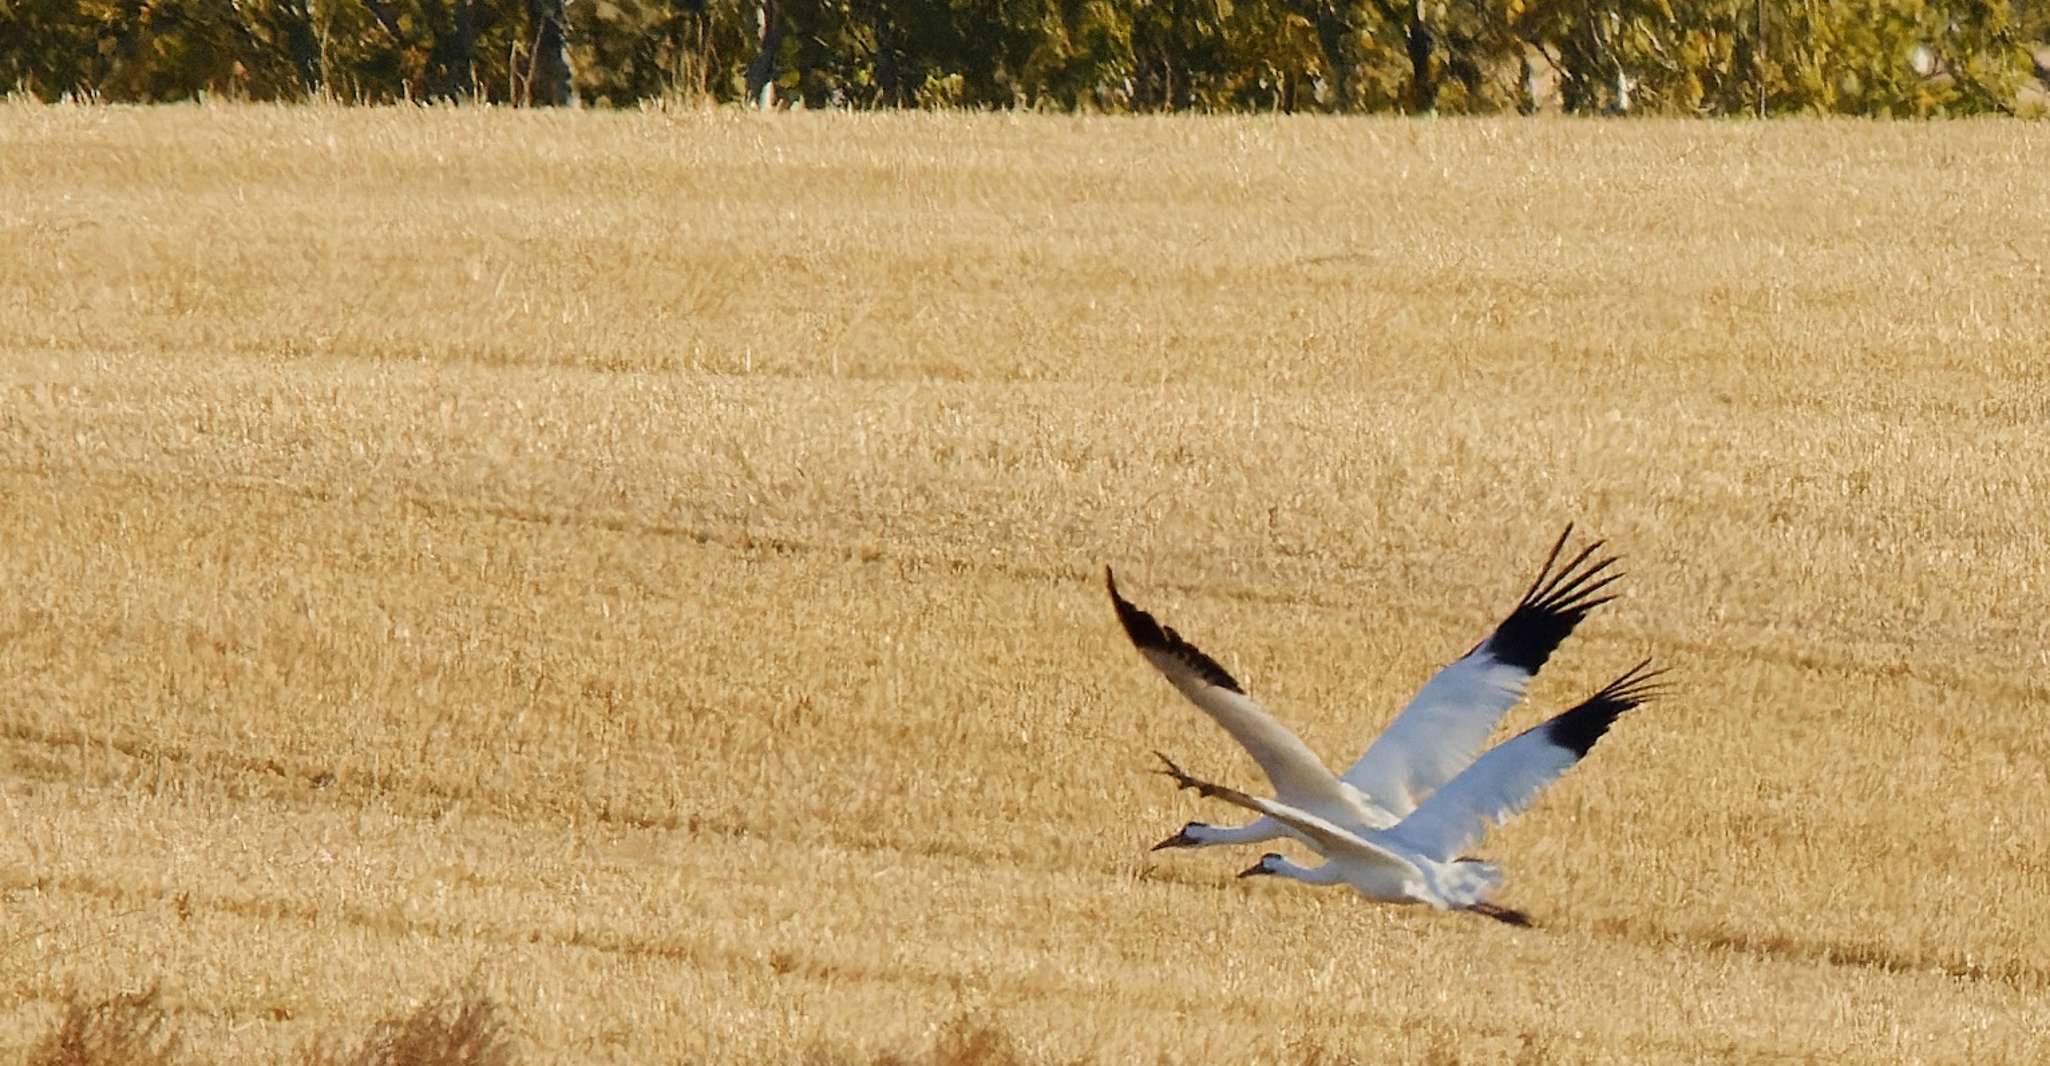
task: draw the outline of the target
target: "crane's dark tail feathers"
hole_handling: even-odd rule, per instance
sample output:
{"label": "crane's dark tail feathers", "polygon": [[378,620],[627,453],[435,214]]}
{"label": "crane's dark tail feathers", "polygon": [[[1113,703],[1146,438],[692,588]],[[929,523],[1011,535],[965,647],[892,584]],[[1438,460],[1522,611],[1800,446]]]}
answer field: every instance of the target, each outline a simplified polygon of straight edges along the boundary
{"label": "crane's dark tail feathers", "polygon": [[1531,928],[1533,924],[1528,915],[1521,911],[1486,902],[1480,902],[1471,905],[1466,909],[1512,926]]}

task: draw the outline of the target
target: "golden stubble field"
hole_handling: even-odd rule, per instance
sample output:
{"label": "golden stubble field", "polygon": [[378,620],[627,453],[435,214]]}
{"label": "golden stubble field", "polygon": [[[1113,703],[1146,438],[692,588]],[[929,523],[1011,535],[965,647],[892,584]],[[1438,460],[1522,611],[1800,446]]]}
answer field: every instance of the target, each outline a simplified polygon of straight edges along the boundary
{"label": "golden stubble field", "polygon": [[[460,987],[500,1004],[526,1061],[865,1061],[982,1029],[1029,1061],[2034,1061],[2050,1031],[2049,665],[2050,337],[2050,126],[1211,119],[3,107],[0,120],[0,1055],[19,1055],[66,1003],[155,984],[196,1062],[268,1062]],[[1110,562],[1131,596],[1215,654],[1330,761],[1347,763],[1414,688],[1500,618],[1567,519],[1625,553],[1628,595],[1593,615],[1504,724],[1507,736],[1650,654],[1675,667],[1679,692],[1630,716],[1527,815],[1486,841],[1535,930],[1231,876],[1257,852],[1146,852],[1185,819],[1236,820],[1149,775],[1151,748],[1245,786],[1257,771],[1125,645],[1100,586]]]}

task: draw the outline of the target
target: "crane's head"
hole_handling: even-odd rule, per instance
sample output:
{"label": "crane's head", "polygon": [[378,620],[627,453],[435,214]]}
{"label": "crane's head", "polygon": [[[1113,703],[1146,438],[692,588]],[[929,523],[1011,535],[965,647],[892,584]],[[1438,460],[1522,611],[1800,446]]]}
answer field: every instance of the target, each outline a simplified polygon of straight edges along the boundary
{"label": "crane's head", "polygon": [[1213,827],[1205,823],[1191,821],[1174,835],[1153,846],[1150,850],[1156,851],[1173,848],[1198,847],[1209,843],[1208,833]]}
{"label": "crane's head", "polygon": [[1263,855],[1257,863],[1237,875],[1239,878],[1264,875],[1275,875],[1280,873],[1281,865],[1287,861],[1281,854],[1269,852]]}

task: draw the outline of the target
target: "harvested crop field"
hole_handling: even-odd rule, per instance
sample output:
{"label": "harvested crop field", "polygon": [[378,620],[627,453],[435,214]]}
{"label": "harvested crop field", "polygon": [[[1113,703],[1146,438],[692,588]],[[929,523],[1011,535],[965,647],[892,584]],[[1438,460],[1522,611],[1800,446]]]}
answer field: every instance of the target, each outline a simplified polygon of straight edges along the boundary
{"label": "harvested crop field", "polygon": [[[1448,121],[202,108],[4,107],[0,120],[0,1056],[22,1055],[74,1005],[148,987],[192,1062],[277,1062],[458,993],[493,1004],[519,1062],[1215,1061],[2037,1061],[2050,1028],[2050,396],[2049,125]],[[1153,748],[1229,783],[1265,787],[1251,763],[1126,645],[1100,574],[1220,660],[1329,762],[1346,764],[1418,685],[1501,618],[1568,519],[1624,555],[1626,593],[1579,628],[1497,735],[1558,711],[1647,654],[1674,667],[1675,693],[1623,718],[1583,764],[1484,844],[1534,929],[1234,875],[1262,849],[1148,852],[1186,819],[1238,820],[1151,775]]]}

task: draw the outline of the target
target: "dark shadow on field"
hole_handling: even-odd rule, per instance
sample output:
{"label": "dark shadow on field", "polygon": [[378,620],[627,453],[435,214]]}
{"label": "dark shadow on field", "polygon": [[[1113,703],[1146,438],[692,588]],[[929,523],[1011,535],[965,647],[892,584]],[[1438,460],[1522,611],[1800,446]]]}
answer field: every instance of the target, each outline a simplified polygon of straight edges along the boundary
{"label": "dark shadow on field", "polygon": [[[1601,919],[1579,928],[1600,937],[1653,947],[1689,945],[1767,960],[1839,967],[1855,967],[1887,973],[1912,974],[1939,974],[1960,980],[2006,984],[2020,989],[2039,990],[2050,989],[2050,966],[2016,957],[1978,961],[1932,952],[1907,951],[1875,943],[1845,942],[1784,932],[1756,932],[1712,926],[1694,927],[1669,925],[1650,919]],[[1563,922],[1545,923],[1541,915],[1537,924],[1557,929],[1571,928]]]}

